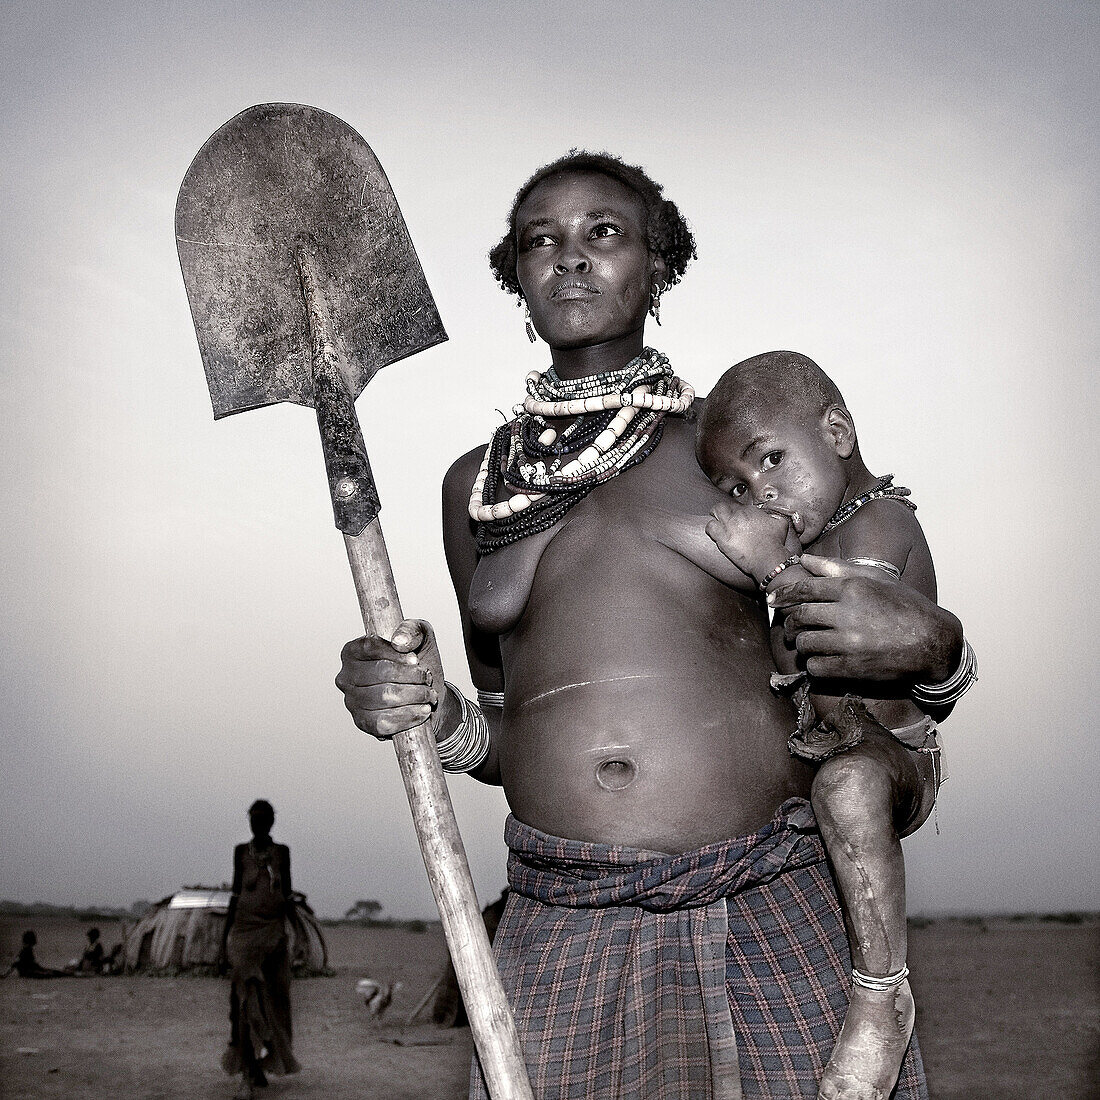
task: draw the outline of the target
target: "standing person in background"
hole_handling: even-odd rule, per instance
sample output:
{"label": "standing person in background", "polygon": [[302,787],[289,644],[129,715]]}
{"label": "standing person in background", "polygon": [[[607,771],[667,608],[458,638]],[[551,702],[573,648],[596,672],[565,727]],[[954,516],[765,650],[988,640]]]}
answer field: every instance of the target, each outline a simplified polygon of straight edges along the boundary
{"label": "standing person in background", "polygon": [[[773,665],[765,605],[758,584],[719,552],[704,530],[711,511],[724,497],[694,459],[700,404],[663,355],[643,343],[643,327],[694,256],[695,242],[678,209],[643,170],[606,154],[573,153],[539,170],[517,193],[504,238],[489,256],[495,276],[528,307],[528,334],[549,344],[551,365],[528,376],[526,397],[491,441],[455,461],[442,485],[444,542],[478,701],[444,683],[434,636],[424,621],[406,620],[391,639],[359,638],[345,645],[337,684],[358,727],[382,740],[430,719],[444,768],[503,786],[511,811],[506,826],[511,890],[494,947],[539,1100],[635,1100],[641,1098],[814,1097],[847,1008],[851,965],[839,904],[808,798],[814,771],[786,749],[793,709],[767,689]],[[961,625],[920,593],[847,564],[805,559],[808,575],[776,596],[809,670],[911,684],[948,681],[963,652]],[[916,1041],[903,1062],[898,1098],[928,1097]],[[486,1095],[475,1064],[472,1095]]]}
{"label": "standing person in background", "polygon": [[241,1073],[242,1080],[237,1098],[252,1098],[254,1087],[267,1085],[265,1070],[279,1075],[297,1073],[301,1067],[293,1055],[287,922],[291,901],[290,848],[274,842],[270,836],[275,818],[273,807],[265,800],[257,800],[247,811],[253,840],[237,845],[234,851],[232,891],[223,937],[223,955],[230,965],[232,981],[230,1003],[231,1037],[221,1063],[228,1074]]}

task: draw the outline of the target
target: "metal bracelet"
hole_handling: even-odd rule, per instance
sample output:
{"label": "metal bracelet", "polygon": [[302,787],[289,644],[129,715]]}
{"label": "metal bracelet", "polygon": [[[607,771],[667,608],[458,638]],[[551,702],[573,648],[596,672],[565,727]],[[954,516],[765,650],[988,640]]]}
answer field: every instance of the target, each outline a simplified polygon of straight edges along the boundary
{"label": "metal bracelet", "polygon": [[873,976],[864,973],[853,967],[852,978],[854,984],[873,991],[887,992],[895,989],[905,981],[909,973],[908,967],[904,965],[899,971],[882,977]]}
{"label": "metal bracelet", "polygon": [[455,730],[442,741],[437,743],[437,750],[444,771],[459,773],[473,771],[487,759],[490,749],[490,737],[487,723],[481,710],[476,703],[469,701],[455,685],[444,680],[444,687],[454,693],[460,705],[460,721]]}
{"label": "metal bracelet", "polygon": [[978,678],[976,654],[968,642],[964,639],[963,650],[959,666],[955,673],[944,682],[937,684],[913,684],[910,693],[915,702],[936,706],[941,706],[958,701]]}
{"label": "metal bracelet", "polygon": [[890,562],[884,560],[868,557],[854,557],[845,559],[853,564],[876,568],[885,572],[894,579],[900,580],[901,576],[901,571],[897,566]]}
{"label": "metal bracelet", "polygon": [[476,689],[477,703],[483,708],[488,706],[501,708],[504,706],[505,692],[494,692],[486,691],[480,689]]}

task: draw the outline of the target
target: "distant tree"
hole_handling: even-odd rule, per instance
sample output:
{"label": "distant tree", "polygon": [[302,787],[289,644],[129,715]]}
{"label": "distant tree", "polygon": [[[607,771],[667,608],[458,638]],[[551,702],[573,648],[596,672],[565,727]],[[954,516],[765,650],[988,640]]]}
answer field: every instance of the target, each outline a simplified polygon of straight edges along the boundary
{"label": "distant tree", "polygon": [[381,912],[383,907],[380,902],[370,899],[359,899],[345,914],[345,920],[368,922],[376,919]]}

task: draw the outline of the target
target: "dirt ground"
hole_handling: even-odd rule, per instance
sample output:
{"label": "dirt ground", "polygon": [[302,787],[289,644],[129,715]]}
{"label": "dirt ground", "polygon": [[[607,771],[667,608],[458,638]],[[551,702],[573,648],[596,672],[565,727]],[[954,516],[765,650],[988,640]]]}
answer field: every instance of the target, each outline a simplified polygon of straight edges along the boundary
{"label": "dirt ground", "polygon": [[[1100,922],[995,921],[937,921],[911,929],[911,960],[920,1034],[933,1100],[1032,1100],[1042,1097],[1100,1098]],[[228,1100],[235,1085],[217,1066],[227,1033],[228,983],[214,978],[137,976],[109,978],[65,978],[49,981],[9,979],[0,983],[0,1096],[14,1100],[63,1097],[114,1100]],[[267,1100],[455,1100],[465,1095],[471,1040],[467,1029],[440,1031],[426,1025],[404,1026],[408,1015],[437,976],[446,953],[440,933],[339,927],[325,929],[335,976],[294,982],[295,1050],[305,1069],[299,1076],[272,1080]],[[24,927],[35,927],[39,940],[36,957],[46,966],[62,966],[83,947],[85,926],[69,919],[0,918],[0,959],[13,959]],[[355,981],[364,975],[403,983],[381,1025],[372,1026],[355,993]],[[100,923],[108,949],[119,937],[118,925]]]}

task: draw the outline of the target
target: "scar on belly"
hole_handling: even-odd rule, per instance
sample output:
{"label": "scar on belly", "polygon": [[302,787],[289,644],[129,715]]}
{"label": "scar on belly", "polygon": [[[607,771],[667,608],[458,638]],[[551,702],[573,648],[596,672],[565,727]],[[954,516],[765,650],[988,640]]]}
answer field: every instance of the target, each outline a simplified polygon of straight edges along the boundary
{"label": "scar on belly", "polygon": [[596,779],[598,784],[605,789],[611,791],[622,790],[632,782],[636,776],[637,769],[634,761],[628,758],[624,759],[613,758],[603,761],[596,767]]}
{"label": "scar on belly", "polygon": [[520,704],[520,709],[548,697],[568,690],[600,684],[611,683],[626,681],[656,678],[654,674],[646,673],[604,678],[567,684],[554,688],[531,697]]}

